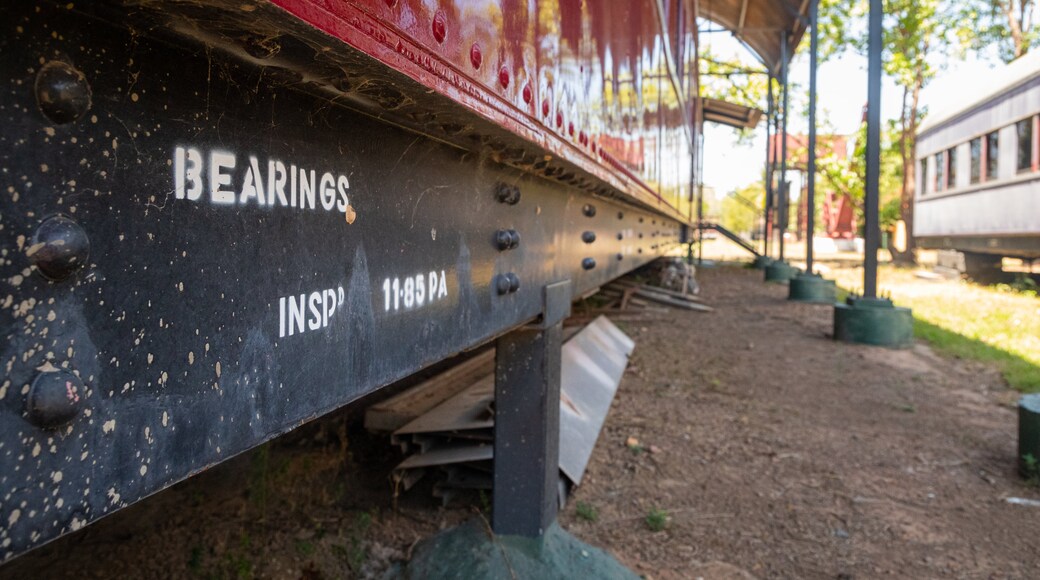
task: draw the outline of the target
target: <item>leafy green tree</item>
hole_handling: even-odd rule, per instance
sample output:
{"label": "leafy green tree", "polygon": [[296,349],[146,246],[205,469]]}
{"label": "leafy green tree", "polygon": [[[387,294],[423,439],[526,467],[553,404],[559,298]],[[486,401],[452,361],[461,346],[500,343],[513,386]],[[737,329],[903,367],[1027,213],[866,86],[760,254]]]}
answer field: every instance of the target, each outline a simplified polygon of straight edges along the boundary
{"label": "leafy green tree", "polygon": [[[821,150],[817,159],[818,191],[829,190],[841,195],[848,195],[853,201],[858,223],[863,224],[863,205],[865,189],[865,158],[866,126],[864,123],[853,138],[854,146],[851,156],[845,151]],[[887,229],[894,227],[895,222],[900,219],[901,191],[903,180],[900,144],[901,130],[891,120],[882,132],[881,163],[879,189],[881,211],[880,228]],[[816,206],[818,210],[823,206],[817,199]]]}
{"label": "leafy green tree", "polygon": [[1037,0],[958,0],[954,3],[959,5],[959,24],[954,32],[963,49],[984,52],[995,48],[999,57],[1004,61],[1008,62],[1024,55],[1032,48],[1040,45],[1040,29]]}
{"label": "leafy green tree", "polygon": [[[947,53],[950,46],[951,32],[956,29],[960,14],[957,2],[934,0],[884,0],[883,62],[885,74],[895,81],[902,92],[902,105],[897,124],[899,133],[897,143],[901,164],[900,215],[908,230],[912,230],[914,197],[916,178],[916,131],[924,115],[920,102],[921,91],[935,75],[937,57]],[[865,19],[868,13],[867,0],[823,0],[821,4],[821,33],[829,35],[824,43],[827,56],[837,54],[844,50],[855,50],[865,55],[867,48]],[[917,259],[912,237],[904,252],[893,252],[896,262],[913,263]]]}
{"label": "leafy green tree", "polygon": [[732,191],[721,200],[721,222],[723,226],[732,231],[749,238],[756,232],[761,230],[762,209],[764,205],[764,187],[762,182],[756,182],[738,190]]}

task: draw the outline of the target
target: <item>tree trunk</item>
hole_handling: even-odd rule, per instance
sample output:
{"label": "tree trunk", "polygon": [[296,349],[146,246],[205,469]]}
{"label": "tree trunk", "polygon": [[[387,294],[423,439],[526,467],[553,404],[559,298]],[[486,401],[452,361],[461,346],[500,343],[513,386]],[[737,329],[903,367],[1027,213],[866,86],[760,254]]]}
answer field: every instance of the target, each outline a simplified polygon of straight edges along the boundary
{"label": "tree trunk", "polygon": [[[1019,58],[1025,53],[1026,49],[1024,36],[1022,28],[1023,23],[1014,11],[1014,1],[1008,0],[1002,4],[1008,21],[1010,34],[1013,42],[1014,52],[1014,58]],[[1021,0],[1022,10],[1025,11],[1025,4],[1026,0]]]}
{"label": "tree trunk", "polygon": [[[904,107],[901,117],[901,136],[900,149],[903,173],[902,188],[900,200],[900,216],[906,228],[906,249],[899,253],[890,242],[890,250],[895,264],[902,265],[916,265],[916,248],[912,234],[913,228],[914,201],[916,185],[916,133],[918,122],[920,93],[923,83],[923,71],[919,69],[912,87],[904,89]],[[906,103],[908,95],[910,103]]]}

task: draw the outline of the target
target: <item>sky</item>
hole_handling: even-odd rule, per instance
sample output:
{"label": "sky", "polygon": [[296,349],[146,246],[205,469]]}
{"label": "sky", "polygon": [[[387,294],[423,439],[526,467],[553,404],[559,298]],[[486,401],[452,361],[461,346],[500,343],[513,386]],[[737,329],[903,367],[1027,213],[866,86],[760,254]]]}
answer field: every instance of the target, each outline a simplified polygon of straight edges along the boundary
{"label": "sky", "polygon": [[[707,122],[705,126],[704,182],[721,196],[760,180],[765,161],[765,126],[762,122],[755,131],[754,138],[745,143],[737,143],[733,129]],[[867,99],[867,83],[866,58],[848,54],[821,64],[817,74],[817,104],[818,128],[828,124],[841,134],[852,134],[858,128]],[[963,62],[953,61],[922,90],[922,104],[933,111],[945,109],[953,104],[966,80],[985,76],[995,63],[971,59]],[[701,36],[702,49],[709,45],[712,52],[722,58],[737,57],[752,66],[761,67],[749,51],[729,34],[706,34]],[[901,90],[885,77],[882,88],[882,119],[897,119],[901,102]],[[791,66],[789,77],[792,84],[807,92],[809,83],[808,50],[797,55]],[[798,114],[802,109],[792,100],[792,115],[787,129],[791,134],[806,134],[808,122]],[[796,184],[792,183],[792,192],[797,192]],[[799,96],[807,102],[807,93]]]}

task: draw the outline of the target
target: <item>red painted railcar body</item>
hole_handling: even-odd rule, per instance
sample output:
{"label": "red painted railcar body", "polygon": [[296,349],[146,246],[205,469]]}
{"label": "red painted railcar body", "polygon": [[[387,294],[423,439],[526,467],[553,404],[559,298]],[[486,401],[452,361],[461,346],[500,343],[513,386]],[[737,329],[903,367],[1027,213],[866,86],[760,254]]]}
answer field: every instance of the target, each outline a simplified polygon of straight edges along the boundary
{"label": "red painted railcar body", "polygon": [[697,53],[696,3],[688,0],[642,0],[619,2],[608,0],[367,0],[271,0],[275,4],[311,26],[343,42],[458,103],[474,113],[564,159],[615,188],[623,194],[666,215],[686,222],[691,218],[692,163],[696,138]]}

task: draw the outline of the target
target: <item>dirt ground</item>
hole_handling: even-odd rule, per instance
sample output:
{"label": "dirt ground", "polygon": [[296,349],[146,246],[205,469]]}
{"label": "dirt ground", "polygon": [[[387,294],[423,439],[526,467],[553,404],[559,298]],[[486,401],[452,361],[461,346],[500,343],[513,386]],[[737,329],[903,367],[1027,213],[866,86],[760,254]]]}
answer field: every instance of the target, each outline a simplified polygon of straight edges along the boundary
{"label": "dirt ground", "polygon": [[[619,323],[637,344],[581,488],[576,489],[560,519],[564,527],[585,541],[604,548],[647,578],[1040,578],[1040,508],[1008,504],[1006,497],[1040,498],[1040,491],[1016,475],[1016,398],[994,370],[975,363],[941,358],[923,344],[901,352],[830,341],[831,307],[787,303],[787,287],[762,284],[760,271],[719,267],[699,273],[703,298],[717,309],[712,314],[670,310]],[[405,558],[418,540],[486,509],[486,497],[442,509],[421,484],[394,502],[387,475],[399,457],[386,439],[361,432],[356,408],[212,470],[1,568],[0,578],[183,578],[377,578],[394,562]],[[653,510],[666,527],[654,532],[645,519]]]}

